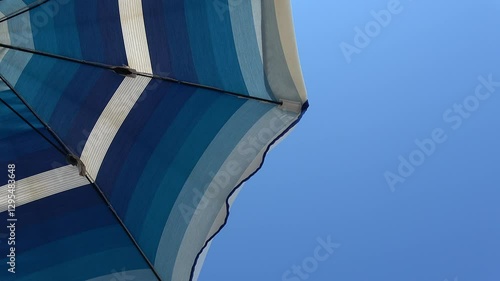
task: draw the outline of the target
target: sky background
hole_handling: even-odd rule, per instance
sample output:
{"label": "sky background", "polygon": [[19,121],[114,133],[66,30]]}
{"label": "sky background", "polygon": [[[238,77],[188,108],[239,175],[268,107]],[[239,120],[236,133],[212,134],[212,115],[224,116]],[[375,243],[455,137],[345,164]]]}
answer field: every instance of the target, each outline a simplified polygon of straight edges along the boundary
{"label": "sky background", "polygon": [[[324,0],[309,1],[293,0],[295,28],[303,71],[311,106],[295,130],[269,154],[262,170],[245,185],[232,208],[228,224],[213,242],[199,281],[265,281],[269,280],[374,281],[500,281],[500,174],[498,160],[500,156],[500,87],[489,95],[488,87],[479,88],[483,101],[474,97],[476,87],[483,84],[478,77],[500,82],[500,16],[500,1],[446,1],[402,0],[389,23],[353,54],[348,62],[340,47],[341,42],[355,46],[356,27],[362,29],[374,19],[371,12],[386,9],[398,1]],[[399,176],[400,155],[407,162],[411,153],[415,162],[413,173],[390,188],[384,175],[387,171]],[[341,245],[323,261],[311,261],[321,238]],[[434,148],[423,154],[415,142],[432,139],[434,130],[441,133]],[[301,276],[288,271],[295,265],[303,267],[304,260],[309,271]],[[468,103],[461,113],[453,107]]]}

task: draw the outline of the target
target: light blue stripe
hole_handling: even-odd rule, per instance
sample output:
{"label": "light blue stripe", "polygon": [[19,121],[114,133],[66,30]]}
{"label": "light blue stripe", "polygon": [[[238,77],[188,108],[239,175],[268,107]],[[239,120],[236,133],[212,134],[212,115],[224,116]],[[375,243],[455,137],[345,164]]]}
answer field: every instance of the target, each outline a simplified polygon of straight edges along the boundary
{"label": "light blue stripe", "polygon": [[30,2],[34,2],[34,0],[28,0],[24,1],[20,0],[2,0],[4,1],[0,1],[0,12],[6,16],[7,16],[26,7]]}
{"label": "light blue stripe", "polygon": [[250,96],[258,97],[269,100],[273,99],[266,89],[264,70],[255,28],[253,24],[254,20],[251,1],[242,1],[239,5],[231,10],[231,17],[233,30],[233,34],[241,70],[247,88]]}
{"label": "light blue stripe", "polygon": [[[24,13],[8,20],[7,22],[9,31],[10,39],[12,45],[17,46],[28,48],[34,48],[32,30],[30,20],[30,13]],[[13,2],[11,1],[1,1],[4,2]]]}

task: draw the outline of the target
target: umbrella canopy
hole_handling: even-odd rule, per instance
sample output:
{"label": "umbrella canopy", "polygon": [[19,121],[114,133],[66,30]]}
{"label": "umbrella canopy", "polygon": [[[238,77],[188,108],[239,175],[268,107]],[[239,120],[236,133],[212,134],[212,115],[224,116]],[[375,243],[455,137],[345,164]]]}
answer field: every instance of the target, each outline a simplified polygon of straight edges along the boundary
{"label": "umbrella canopy", "polygon": [[296,48],[290,5],[288,0],[220,0],[206,1],[184,0],[1,0],[0,5],[0,154],[0,219],[8,228],[0,226],[1,280],[193,280],[197,278],[209,242],[225,223],[231,202],[238,187],[260,168],[268,150],[298,122],[308,105]]}

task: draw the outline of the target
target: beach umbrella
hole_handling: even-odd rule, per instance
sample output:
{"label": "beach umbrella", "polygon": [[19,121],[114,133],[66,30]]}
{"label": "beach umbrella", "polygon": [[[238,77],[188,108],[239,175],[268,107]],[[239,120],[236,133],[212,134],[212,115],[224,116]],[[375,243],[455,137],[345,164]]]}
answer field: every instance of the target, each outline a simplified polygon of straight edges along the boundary
{"label": "beach umbrella", "polygon": [[226,222],[230,205],[242,183],[259,170],[269,149],[297,124],[308,105],[296,47],[290,2],[284,0],[1,0],[0,6],[0,280],[196,280],[211,240]]}

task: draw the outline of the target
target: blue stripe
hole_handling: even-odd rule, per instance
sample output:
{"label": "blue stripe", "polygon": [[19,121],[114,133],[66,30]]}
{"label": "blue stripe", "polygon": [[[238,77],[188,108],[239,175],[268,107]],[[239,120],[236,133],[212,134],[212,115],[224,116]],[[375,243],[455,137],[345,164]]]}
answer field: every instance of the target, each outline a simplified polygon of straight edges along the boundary
{"label": "blue stripe", "polygon": [[[213,1],[204,1],[207,14],[207,23],[206,25],[209,29],[210,38],[211,40],[209,44],[213,50],[216,65],[204,64],[204,67],[209,66],[213,67],[210,71],[216,72],[223,78],[220,85],[217,86],[226,90],[248,95],[248,92],[241,72],[235,45],[230,16],[229,12],[224,13],[224,20],[221,20],[217,11],[213,6],[214,5]],[[234,4],[224,0],[223,3],[228,7]],[[202,49],[202,52],[209,47],[199,46],[194,46]],[[194,21],[193,25],[197,24],[199,29],[200,21]],[[198,1],[196,4],[201,5]]]}
{"label": "blue stripe", "polygon": [[[222,85],[222,76],[214,68],[217,64],[217,62],[211,42],[211,32],[208,27],[207,11],[205,9],[199,2],[193,1],[186,1],[186,11],[187,33],[190,39],[190,45],[195,66],[198,77],[198,81],[197,82],[205,85],[216,86]],[[209,1],[207,2],[211,3],[213,2]]]}
{"label": "blue stripe", "polygon": [[[51,31],[56,33],[57,41],[52,41],[49,46],[51,46],[50,50],[54,50],[53,45],[52,47],[53,42],[57,42],[57,53],[66,56],[76,58],[82,58],[82,49],[87,49],[88,44],[82,46],[79,39],[78,24],[75,16],[85,11],[80,10],[80,7],[75,8],[75,5],[80,1],[76,1],[61,5],[57,4],[54,2],[45,4],[33,11],[36,12],[43,10],[47,11],[45,8],[52,6],[57,6],[59,10],[53,17],[52,13],[46,13],[49,18],[53,18],[55,28]],[[45,37],[44,34],[40,34],[41,36],[36,37],[35,42],[39,41],[39,37]],[[86,3],[93,2],[87,0]],[[94,40],[90,42],[95,42],[95,38]],[[33,22],[36,19],[32,19]]]}
{"label": "blue stripe", "polygon": [[[162,12],[164,11],[164,4],[160,1],[142,1],[143,15],[146,32],[147,36],[150,59],[152,63],[153,73],[162,76],[177,77],[181,73],[176,73],[172,67],[171,61],[176,58],[172,58],[172,53],[170,48],[168,48],[171,44],[167,36],[168,28],[167,21]],[[185,60],[184,64],[192,67],[192,62]],[[174,30],[180,29],[179,24],[176,24]],[[183,15],[179,11],[176,15]],[[189,48],[184,48],[185,50],[189,50]],[[181,74],[180,76],[186,76]]]}
{"label": "blue stripe", "polygon": [[[161,0],[163,4],[163,16],[166,23],[166,33],[162,34],[152,33],[151,30],[157,28],[150,23],[149,18],[145,20],[148,38],[152,44],[149,44],[153,51],[153,58],[152,56],[153,67],[166,61],[170,60],[172,72],[171,77],[186,81],[195,82],[199,81],[194,65],[190,39],[188,35],[188,31],[186,22],[184,0]],[[156,40],[162,37],[166,37],[168,42],[168,46],[155,45]],[[155,1],[142,1],[144,5],[148,5]],[[164,48],[168,48],[169,52],[161,53]],[[168,54],[174,54],[170,59]],[[158,58],[154,55],[158,53]],[[148,2],[149,4],[144,3]]]}
{"label": "blue stripe", "polygon": [[[147,273],[140,276],[141,280],[136,278],[139,277],[130,274],[124,275],[127,270],[137,270],[150,269],[141,257],[139,257],[136,248],[130,247],[118,247],[91,255],[81,256],[49,268],[44,268],[30,276],[26,280],[36,281],[47,280],[81,281],[95,278],[103,276],[107,276],[111,275],[109,281],[121,281],[131,280],[144,281],[158,281],[151,270]],[[19,264],[28,264],[26,258],[19,258]],[[115,233],[104,233],[101,235],[115,235]],[[76,239],[73,243],[80,243]],[[21,277],[26,275],[22,272]],[[50,249],[45,250],[50,253]],[[24,279],[15,279],[19,281]]]}

